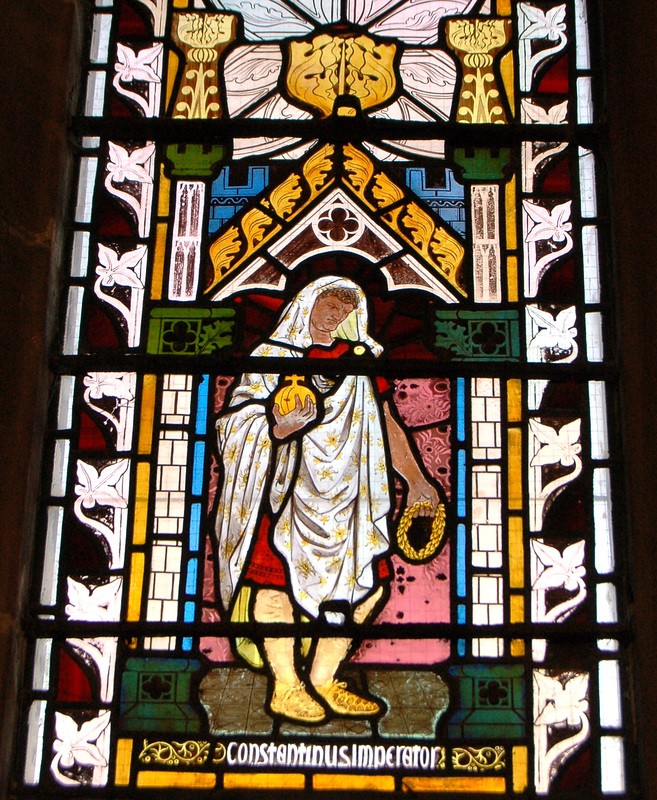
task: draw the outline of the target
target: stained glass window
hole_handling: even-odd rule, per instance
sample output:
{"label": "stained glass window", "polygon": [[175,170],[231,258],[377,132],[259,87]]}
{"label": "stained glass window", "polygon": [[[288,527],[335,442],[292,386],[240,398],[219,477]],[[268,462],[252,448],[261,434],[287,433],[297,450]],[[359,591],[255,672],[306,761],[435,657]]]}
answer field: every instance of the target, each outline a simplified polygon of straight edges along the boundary
{"label": "stained glass window", "polygon": [[598,88],[585,0],[559,4],[510,0],[98,0],[90,14],[85,86],[75,123],[76,163],[59,338],[53,360],[58,376],[45,464],[47,498],[39,515],[40,547],[35,569],[21,777],[25,797],[83,788],[92,796],[148,790],[291,790],[553,795],[584,790],[596,796],[626,793],[622,566],[615,535],[615,389],[603,159],[596,135]]}

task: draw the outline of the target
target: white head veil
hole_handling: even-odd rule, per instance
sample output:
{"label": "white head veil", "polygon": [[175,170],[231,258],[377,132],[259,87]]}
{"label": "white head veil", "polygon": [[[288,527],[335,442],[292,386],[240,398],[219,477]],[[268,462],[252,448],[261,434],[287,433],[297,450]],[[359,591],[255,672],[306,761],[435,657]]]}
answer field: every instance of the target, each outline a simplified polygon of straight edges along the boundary
{"label": "white head veil", "polygon": [[367,334],[368,315],[365,294],[359,286],[350,280],[335,276],[324,276],[309,283],[302,291],[298,293],[284,310],[279,322],[270,338],[274,342],[287,345],[303,350],[313,345],[309,324],[310,315],[318,297],[328,289],[350,289],[358,295],[358,306],[350,313],[333,334],[334,338],[365,343],[377,357],[383,352],[383,348]]}

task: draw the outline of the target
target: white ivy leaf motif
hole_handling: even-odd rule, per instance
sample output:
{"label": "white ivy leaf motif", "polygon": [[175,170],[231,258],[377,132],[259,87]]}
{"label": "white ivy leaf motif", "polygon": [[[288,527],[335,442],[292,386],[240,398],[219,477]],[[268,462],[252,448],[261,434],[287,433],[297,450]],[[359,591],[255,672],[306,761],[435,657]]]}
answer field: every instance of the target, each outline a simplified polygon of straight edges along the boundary
{"label": "white ivy leaf motif", "polygon": [[530,122],[538,124],[564,124],[567,120],[567,112],[568,102],[567,100],[553,106],[550,109],[546,110],[541,106],[532,102],[526,98],[522,98],[521,103],[523,112]]}
{"label": "white ivy leaf motif", "polygon": [[122,587],[122,579],[117,577],[102,585],[90,588],[84,584],[67,577],[69,603],[65,607],[65,614],[72,620],[97,622],[102,621],[116,621],[118,617],[117,597]]}
{"label": "white ivy leaf motif", "polygon": [[58,754],[53,761],[53,769],[60,765],[67,770],[77,764],[84,767],[106,767],[108,762],[95,744],[100,735],[110,722],[110,712],[106,710],[100,712],[99,716],[83,723],[79,728],[72,718],[59,712],[55,712],[55,732],[56,738],[53,744],[53,750]]}
{"label": "white ivy leaf motif", "polygon": [[543,445],[531,460],[530,466],[534,467],[560,463],[562,465],[568,467],[579,461],[578,455],[581,451],[581,444],[579,444],[581,425],[581,419],[578,418],[562,426],[558,432],[551,426],[540,423],[535,419],[530,419],[529,424],[532,431],[540,443]]}
{"label": "white ivy leaf motif", "polygon": [[579,727],[582,722],[582,716],[588,712],[588,674],[582,674],[576,675],[566,682],[565,687],[558,679],[535,672],[535,677],[540,687],[541,693],[549,701],[533,723],[537,726],[566,727]]}
{"label": "white ivy leaf motif", "polygon": [[568,591],[576,591],[582,584],[586,571],[583,565],[585,554],[585,544],[583,540],[565,548],[562,554],[557,548],[547,545],[536,540],[532,540],[532,548],[541,562],[546,568],[537,579],[532,588],[544,590],[563,587]]}
{"label": "white ivy leaf motif", "polygon": [[100,285],[111,287],[116,284],[142,290],[145,286],[134,270],[138,266],[147,250],[146,245],[138,245],[135,250],[124,253],[121,257],[111,248],[99,243],[98,248],[98,256],[100,263],[96,268],[96,274],[101,276]]}
{"label": "white ivy leaf motif", "polygon": [[551,349],[556,348],[563,351],[572,350],[574,338],[578,335],[575,326],[576,321],[576,308],[572,306],[562,310],[554,318],[549,311],[544,311],[537,307],[529,305],[527,311],[541,329],[532,340],[532,344],[540,348]]}
{"label": "white ivy leaf motif", "polygon": [[116,488],[116,484],[128,468],[129,462],[127,459],[105,467],[99,473],[94,466],[78,460],[77,477],[78,483],[75,487],[75,492],[81,499],[82,507],[91,508],[96,504],[118,508],[127,508],[127,501],[119,493]]}
{"label": "white ivy leaf motif", "polygon": [[545,13],[539,8],[524,3],[520,3],[520,8],[525,17],[530,21],[530,25],[521,33],[520,39],[549,39],[556,42],[566,30],[565,17],[566,9],[565,5],[556,6]]}
{"label": "white ivy leaf motif", "polygon": [[527,242],[550,240],[557,242],[569,239],[568,233],[573,229],[570,221],[571,209],[571,201],[557,205],[551,210],[542,207],[527,200],[523,200],[523,206],[526,212],[535,224],[525,237]]}
{"label": "white ivy leaf motif", "polygon": [[145,48],[137,53],[130,48],[117,42],[117,62],[114,68],[122,82],[141,81],[152,83],[160,83],[160,77],[151,66],[161,54],[163,46],[160,42],[149,48]]}
{"label": "white ivy leaf motif", "polygon": [[87,392],[90,399],[100,400],[103,397],[112,397],[129,401],[134,400],[134,394],[126,381],[112,373],[89,373],[83,378],[83,383],[87,388],[85,396]]}
{"label": "white ivy leaf motif", "polygon": [[124,148],[110,141],[108,144],[110,159],[107,165],[107,171],[113,183],[121,183],[126,180],[152,184],[152,178],[143,166],[154,153],[156,144],[150,144],[142,148],[137,148],[130,153]]}

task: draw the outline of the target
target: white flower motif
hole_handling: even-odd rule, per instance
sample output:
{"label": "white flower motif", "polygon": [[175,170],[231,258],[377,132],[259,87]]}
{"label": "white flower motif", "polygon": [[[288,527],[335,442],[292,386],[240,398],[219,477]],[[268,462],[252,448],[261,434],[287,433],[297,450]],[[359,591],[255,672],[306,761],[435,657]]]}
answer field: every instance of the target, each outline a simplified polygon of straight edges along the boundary
{"label": "white flower motif", "polygon": [[119,493],[115,487],[118,482],[129,466],[129,461],[125,459],[105,467],[99,474],[95,467],[80,460],[78,462],[77,477],[78,483],[75,487],[75,492],[80,499],[81,505],[87,508],[93,508],[95,504],[120,508],[127,508],[127,501]]}
{"label": "white flower motif", "polygon": [[565,34],[566,28],[565,20],[566,6],[564,5],[557,6],[544,12],[539,8],[530,5],[526,3],[520,3],[520,9],[530,23],[520,34],[520,39],[549,39],[553,41],[557,41]]}
{"label": "white flower motif", "polygon": [[51,770],[58,782],[72,786],[79,785],[79,781],[73,781],[61,774],[60,768],[69,769],[77,765],[84,767],[107,767],[107,760],[95,743],[109,724],[111,716],[109,710],[101,710],[98,717],[83,722],[79,727],[73,718],[60,712],[55,712],[55,740],[53,744],[53,749],[56,754],[51,764]]}
{"label": "white flower motif", "polygon": [[68,602],[65,608],[66,616],[71,620],[95,622],[106,622],[118,621],[120,614],[120,601],[122,586],[122,577],[112,578],[108,583],[97,586],[88,587],[83,583],[74,580],[68,576],[67,581],[67,590]]}
{"label": "white flower motif", "polygon": [[569,240],[572,227],[570,220],[571,210],[571,201],[557,205],[551,210],[523,199],[523,206],[526,213],[535,224],[527,234],[524,240],[528,242],[551,240],[557,242]]}
{"label": "white flower motif", "polygon": [[117,61],[114,68],[121,82],[144,81],[151,83],[158,83],[162,80],[151,65],[157,60],[161,53],[163,47],[162,43],[158,43],[151,47],[143,49],[137,53],[130,48],[117,42]]}
{"label": "white flower motif", "polygon": [[155,143],[149,144],[142,148],[137,148],[130,153],[124,148],[110,141],[108,144],[110,160],[107,165],[108,176],[113,183],[121,183],[127,180],[141,183],[152,184],[152,178],[143,165],[153,156],[155,149]]}
{"label": "white flower motif", "polygon": [[588,711],[588,674],[576,674],[563,685],[557,678],[553,678],[538,671],[534,671],[534,676],[542,696],[547,702],[543,709],[534,721],[535,726],[548,726],[557,728],[570,727],[580,727],[582,723],[582,718]]}
{"label": "white flower motif", "polygon": [[527,312],[539,328],[539,330],[528,345],[528,349],[544,350],[552,354],[553,359],[562,358],[564,354],[569,354],[568,361],[573,361],[577,353],[575,339],[577,335],[576,322],[576,307],[572,306],[561,310],[554,318],[549,311],[545,311],[534,305],[527,305]]}
{"label": "white flower motif", "polygon": [[143,290],[144,284],[134,270],[139,265],[147,250],[146,245],[138,245],[136,249],[125,253],[121,257],[111,248],[99,243],[98,248],[98,256],[100,263],[96,268],[96,274],[101,277],[100,284],[109,287],[115,284]]}
{"label": "white flower motif", "polygon": [[576,591],[583,586],[583,581],[586,571],[583,565],[585,553],[585,544],[584,540],[575,543],[566,547],[562,553],[556,548],[534,539],[532,543],[532,547],[537,557],[546,568],[539,576],[531,589],[540,589],[544,590],[562,587],[571,592]]}
{"label": "white flower motif", "polygon": [[541,106],[532,102],[526,98],[521,98],[522,113],[524,117],[523,122],[527,122],[538,124],[564,124],[567,120],[567,113],[568,101],[566,100],[546,110]]}
{"label": "white flower motif", "polygon": [[123,380],[123,375],[120,373],[97,373],[93,372],[86,375],[83,380],[83,384],[88,388],[85,391],[85,400],[93,399],[98,400],[104,397],[113,397],[128,401],[134,400],[134,394],[127,381]]}
{"label": "white flower motif", "polygon": [[542,446],[533,457],[530,463],[531,468],[559,463],[567,467],[581,462],[578,455],[581,451],[581,444],[579,443],[581,426],[581,419],[576,419],[562,426],[558,432],[551,426],[543,424],[532,418],[529,422],[530,428]]}

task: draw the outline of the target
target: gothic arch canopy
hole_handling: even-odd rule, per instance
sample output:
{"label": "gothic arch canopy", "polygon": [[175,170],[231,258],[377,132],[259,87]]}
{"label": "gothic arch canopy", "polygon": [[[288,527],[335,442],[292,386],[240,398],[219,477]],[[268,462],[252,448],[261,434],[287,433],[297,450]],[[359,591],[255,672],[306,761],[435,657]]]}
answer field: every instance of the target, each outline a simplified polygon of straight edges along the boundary
{"label": "gothic arch canopy", "polygon": [[251,289],[284,290],[287,272],[293,270],[310,257],[327,252],[350,252],[380,266],[390,291],[411,288],[428,292],[453,305],[466,297],[462,273],[465,250],[459,236],[448,228],[432,210],[410,192],[396,183],[360,148],[349,145],[324,145],[313,152],[298,169],[258,200],[247,206],[236,220],[211,243],[209,251],[215,275],[208,290],[213,300],[223,300],[236,292]]}

